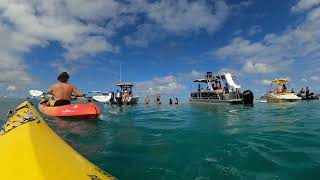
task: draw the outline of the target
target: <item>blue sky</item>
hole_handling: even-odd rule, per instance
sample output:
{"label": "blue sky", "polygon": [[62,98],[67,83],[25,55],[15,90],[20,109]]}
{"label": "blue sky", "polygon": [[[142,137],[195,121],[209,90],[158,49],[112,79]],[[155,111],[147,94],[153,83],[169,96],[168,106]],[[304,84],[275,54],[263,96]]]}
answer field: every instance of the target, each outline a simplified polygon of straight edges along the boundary
{"label": "blue sky", "polygon": [[297,89],[307,85],[316,91],[320,91],[320,52],[320,0],[288,0],[284,1],[274,0],[264,1],[242,0],[200,0],[196,1],[180,0],[133,0],[129,1],[117,0],[56,0],[10,1],[0,0],[0,58],[2,77],[0,77],[0,94],[26,95],[29,89],[38,89],[45,90],[52,84],[56,82],[56,78],[61,71],[68,71],[71,75],[71,82],[84,91],[95,90],[115,90],[114,84],[119,80],[119,68],[122,63],[122,80],[136,83],[136,92],[140,95],[160,93],[170,96],[188,97],[193,79],[200,77],[204,72],[211,71],[215,72],[230,71],[239,75],[244,89],[252,89],[258,96],[264,93],[270,80],[275,78],[284,77],[289,78],[291,85]]}

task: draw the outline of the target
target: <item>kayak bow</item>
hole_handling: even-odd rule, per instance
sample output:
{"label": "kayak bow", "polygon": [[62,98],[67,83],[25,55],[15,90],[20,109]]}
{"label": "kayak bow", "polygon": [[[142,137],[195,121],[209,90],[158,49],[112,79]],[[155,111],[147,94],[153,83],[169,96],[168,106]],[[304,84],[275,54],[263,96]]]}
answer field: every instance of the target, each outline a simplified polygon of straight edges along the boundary
{"label": "kayak bow", "polygon": [[78,153],[58,136],[45,122],[30,102],[24,102],[18,106],[16,110],[7,121],[0,132],[0,145],[1,163],[0,167],[1,173],[1,179],[19,180],[21,179],[44,180],[55,180],[59,179],[70,180],[105,180],[114,179],[113,177],[90,162]]}

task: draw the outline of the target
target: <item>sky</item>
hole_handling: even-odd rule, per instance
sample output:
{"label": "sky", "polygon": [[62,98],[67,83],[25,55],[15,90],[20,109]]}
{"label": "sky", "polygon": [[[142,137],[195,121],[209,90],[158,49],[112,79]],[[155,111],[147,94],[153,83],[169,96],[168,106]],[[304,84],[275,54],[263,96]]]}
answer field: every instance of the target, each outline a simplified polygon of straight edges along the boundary
{"label": "sky", "polygon": [[240,0],[98,0],[32,0],[28,1],[18,0],[0,0],[0,73],[0,94],[25,96],[31,88],[46,91],[52,84],[57,82],[57,76],[63,71],[67,71],[71,75],[70,82],[84,92],[93,90],[110,91],[116,89],[115,85],[120,79],[120,64],[121,66],[121,81],[135,82],[135,93],[141,96],[159,93],[169,96],[187,98],[193,88],[192,81],[200,77],[208,71],[217,72],[232,72],[239,76],[243,90],[251,89],[257,97],[265,93],[270,80],[277,78],[288,78],[290,82],[289,86],[298,89],[307,85],[314,91],[320,92],[320,0],[270,0],[266,1]]}

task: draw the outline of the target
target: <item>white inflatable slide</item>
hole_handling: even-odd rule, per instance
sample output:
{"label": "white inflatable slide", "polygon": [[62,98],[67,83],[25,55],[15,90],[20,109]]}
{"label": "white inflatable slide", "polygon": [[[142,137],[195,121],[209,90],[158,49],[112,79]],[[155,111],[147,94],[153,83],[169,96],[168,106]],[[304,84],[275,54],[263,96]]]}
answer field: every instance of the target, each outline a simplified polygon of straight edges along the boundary
{"label": "white inflatable slide", "polygon": [[229,86],[230,86],[236,89],[240,89],[241,87],[241,86],[236,84],[233,79],[231,74],[229,73],[223,73],[225,74],[225,78]]}

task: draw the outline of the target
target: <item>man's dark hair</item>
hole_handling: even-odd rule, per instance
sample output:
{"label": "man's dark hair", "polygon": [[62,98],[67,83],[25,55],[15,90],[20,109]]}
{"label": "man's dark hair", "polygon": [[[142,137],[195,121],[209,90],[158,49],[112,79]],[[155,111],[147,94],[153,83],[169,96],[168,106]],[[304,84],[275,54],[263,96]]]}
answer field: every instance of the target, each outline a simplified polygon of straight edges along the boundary
{"label": "man's dark hair", "polygon": [[66,72],[62,72],[58,77],[57,79],[61,82],[65,83],[66,82],[68,81],[69,77],[68,73]]}

